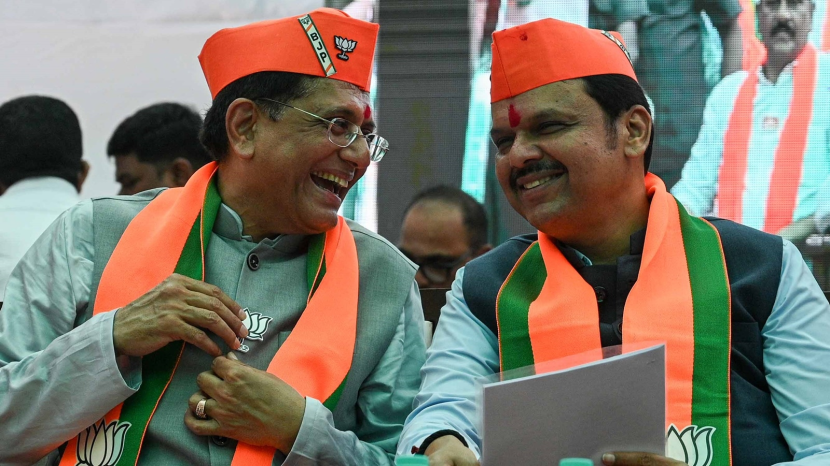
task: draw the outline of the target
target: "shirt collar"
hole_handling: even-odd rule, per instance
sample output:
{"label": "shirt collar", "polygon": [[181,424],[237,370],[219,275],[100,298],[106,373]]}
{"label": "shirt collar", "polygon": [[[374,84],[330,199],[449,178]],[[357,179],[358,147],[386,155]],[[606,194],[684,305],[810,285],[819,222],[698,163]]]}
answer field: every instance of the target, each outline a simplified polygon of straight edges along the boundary
{"label": "shirt collar", "polygon": [[794,67],[799,63],[797,59],[791,62],[784,67],[780,73],[778,78],[775,83],[772,82],[765,76],[763,67],[758,67],[757,71],[758,75],[759,83],[770,86],[774,86],[783,82],[790,82],[793,74]]}
{"label": "shirt collar", "polygon": [[8,187],[3,195],[16,194],[22,194],[31,191],[36,191],[43,192],[47,191],[64,195],[78,196],[78,192],[74,185],[62,178],[48,176],[46,177],[34,177],[21,180]]}
{"label": "shirt collar", "polygon": [[[253,238],[249,235],[243,234],[243,223],[241,217],[230,207],[222,202],[219,208],[213,228],[213,232],[224,238],[236,241],[244,241],[253,243]],[[279,235],[274,238],[266,238],[260,241],[259,244],[271,248],[287,253],[295,251],[304,246],[307,241],[308,237],[304,235],[292,235],[284,234]]]}
{"label": "shirt collar", "polygon": [[[556,243],[560,250],[573,267],[578,270],[584,267],[593,265],[592,261],[585,255],[579,251],[556,240]],[[639,256],[643,253],[646,234],[646,227],[630,235],[630,248],[629,255],[634,256]]]}

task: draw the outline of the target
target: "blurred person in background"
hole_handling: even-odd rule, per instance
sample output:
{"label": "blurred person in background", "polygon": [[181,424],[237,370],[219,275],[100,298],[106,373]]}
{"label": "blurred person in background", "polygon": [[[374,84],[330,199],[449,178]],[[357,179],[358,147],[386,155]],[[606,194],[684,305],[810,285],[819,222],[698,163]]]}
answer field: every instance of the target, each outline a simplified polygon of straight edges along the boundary
{"label": "blurred person in background", "polygon": [[89,171],[89,166],[82,158],[82,136],[79,121],[73,110],[61,100],[43,96],[26,96],[11,100],[0,106],[0,304],[3,300],[7,281],[15,265],[40,235],[62,212],[76,204],[80,200],[79,193]]}
{"label": "blurred person in background", "polygon": [[121,186],[120,195],[131,195],[140,192],[161,187],[183,187],[193,173],[211,160],[207,151],[199,141],[199,133],[203,120],[196,111],[186,106],[176,103],[159,103],[141,109],[120,123],[107,143],[107,154],[116,160],[116,180]]}
{"label": "blurred person in background", "polygon": [[487,241],[487,217],[483,206],[471,196],[460,189],[448,186],[436,186],[422,191],[416,194],[405,211],[399,239],[398,248],[419,267],[415,278],[421,288],[449,288],[458,270],[471,260],[489,251],[493,247]]}
{"label": "blurred person in background", "polygon": [[773,234],[779,234],[792,241],[800,241],[811,233],[825,228],[830,210],[830,126],[830,60],[808,42],[814,6],[811,0],[759,0],[756,4],[758,24],[766,51],[766,61],[752,70],[735,73],[719,83],[708,100],[702,127],[690,159],[684,168],[682,180],[671,190],[690,212],[696,215],[710,214],[736,221]]}

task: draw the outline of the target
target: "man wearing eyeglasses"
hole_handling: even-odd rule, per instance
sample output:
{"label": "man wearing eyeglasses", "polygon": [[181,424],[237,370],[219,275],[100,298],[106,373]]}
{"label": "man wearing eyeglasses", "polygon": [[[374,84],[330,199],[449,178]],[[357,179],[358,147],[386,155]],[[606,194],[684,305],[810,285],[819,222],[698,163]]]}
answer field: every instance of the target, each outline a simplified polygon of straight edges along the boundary
{"label": "man wearing eyeglasses", "polygon": [[483,206],[471,196],[460,189],[449,186],[437,186],[418,192],[405,210],[398,247],[405,255],[419,267],[415,278],[421,288],[449,288],[458,270],[471,260],[493,248],[487,241],[487,217]]}
{"label": "man wearing eyeglasses", "polygon": [[304,464],[390,465],[404,418],[420,382],[419,370],[424,358],[423,319],[413,265],[387,241],[336,214],[344,197],[372,161],[379,162],[390,146],[375,131],[368,91],[378,27],[331,9],[318,9],[309,14],[219,31],[207,41],[199,58],[213,98],[200,138],[215,160],[195,173],[184,188],[151,190],[135,196],[97,199],[80,204],[61,217],[26,256],[12,277],[0,321],[0,463],[32,463],[47,454],[65,464],[190,464],[239,465]]}

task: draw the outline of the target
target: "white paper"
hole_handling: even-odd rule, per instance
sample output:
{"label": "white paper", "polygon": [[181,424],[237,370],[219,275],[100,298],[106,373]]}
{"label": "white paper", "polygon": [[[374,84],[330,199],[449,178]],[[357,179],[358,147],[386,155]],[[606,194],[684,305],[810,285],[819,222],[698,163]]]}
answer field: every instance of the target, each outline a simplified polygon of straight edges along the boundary
{"label": "white paper", "polygon": [[[504,381],[484,383],[482,397],[483,466],[520,465],[556,465],[561,458],[572,457],[590,458],[598,465],[603,453],[614,451],[641,451],[665,454],[665,346],[661,344],[565,369],[547,373],[514,378],[516,374],[528,373],[521,369],[503,374]],[[553,365],[562,367],[561,361],[551,361]],[[535,370],[544,370],[546,364],[540,364]]]}

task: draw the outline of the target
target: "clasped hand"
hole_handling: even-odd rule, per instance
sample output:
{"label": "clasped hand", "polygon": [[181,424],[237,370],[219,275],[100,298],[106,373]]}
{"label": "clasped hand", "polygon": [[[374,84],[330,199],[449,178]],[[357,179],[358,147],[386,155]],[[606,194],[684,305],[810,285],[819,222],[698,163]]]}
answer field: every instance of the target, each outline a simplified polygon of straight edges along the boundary
{"label": "clasped hand", "polygon": [[206,330],[216,334],[234,351],[241,345],[237,337],[244,338],[249,334],[242,321],[245,316],[240,305],[230,298],[218,287],[174,273],[145,294],[116,312],[113,325],[113,341],[117,355],[142,356],[153,352],[173,341],[181,340],[190,343],[215,357],[224,353],[207,334]]}
{"label": "clasped hand", "polygon": [[[190,397],[185,418],[185,426],[198,435],[210,435],[228,437],[253,445],[266,445],[276,448],[286,454],[290,452],[299,431],[305,409],[305,398],[286,383],[274,375],[251,367],[241,362],[232,354],[214,359],[211,371],[202,372],[196,379],[200,390]],[[195,414],[197,404],[203,399],[207,400],[204,405],[204,413],[208,419],[198,419]]]}

